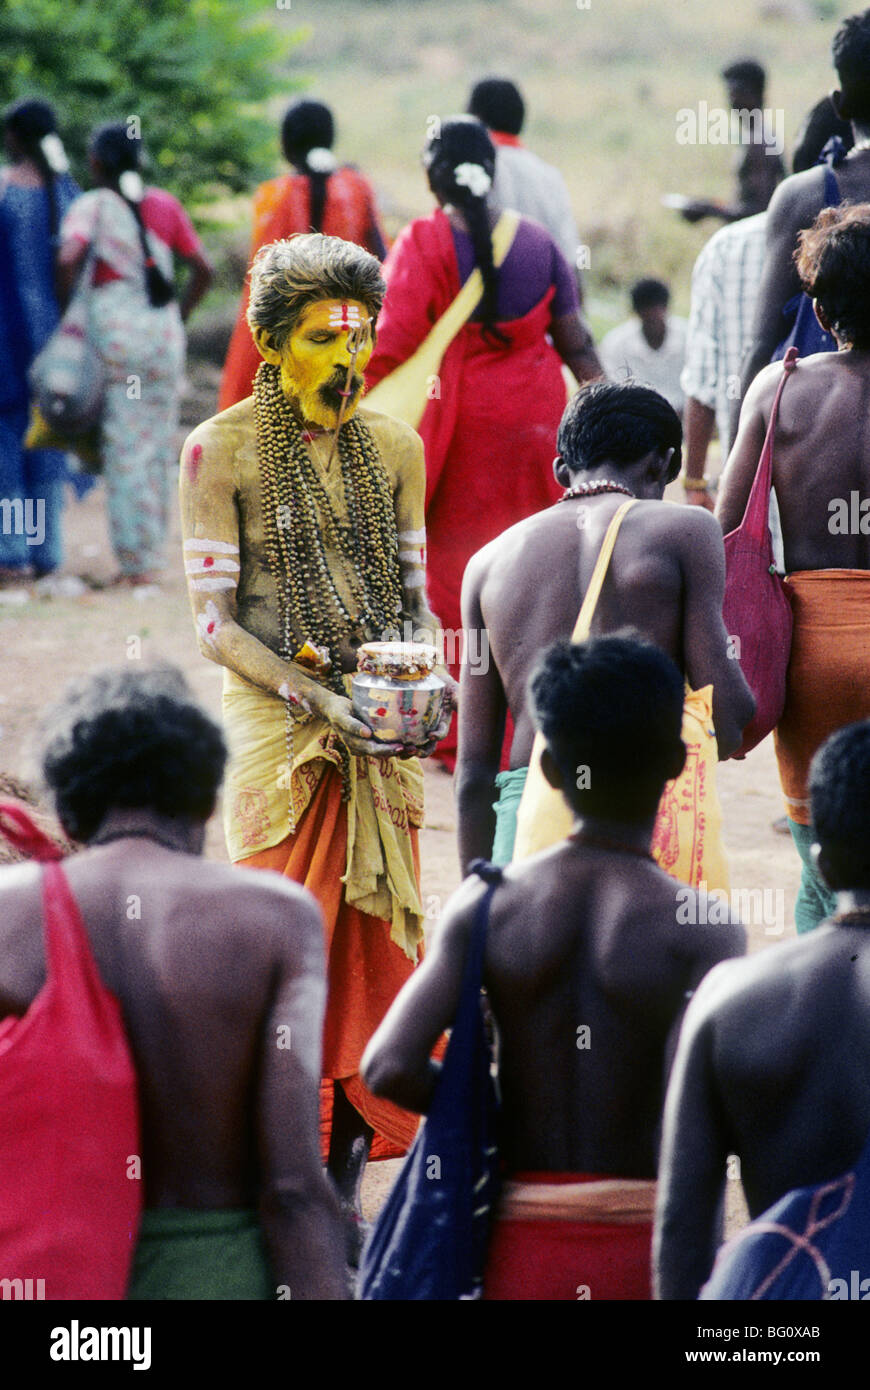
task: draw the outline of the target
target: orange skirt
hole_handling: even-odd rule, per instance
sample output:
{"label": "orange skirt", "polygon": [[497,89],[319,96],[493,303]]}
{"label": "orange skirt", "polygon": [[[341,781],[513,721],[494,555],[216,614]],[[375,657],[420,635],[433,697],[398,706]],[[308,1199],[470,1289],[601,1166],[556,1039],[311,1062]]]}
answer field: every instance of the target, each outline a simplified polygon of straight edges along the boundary
{"label": "orange skirt", "polygon": [[[345,872],[347,847],[347,810],[341,799],[341,780],[338,768],[328,767],[295,831],[276,845],[238,861],[240,867],[272,869],[305,886],[318,900],[324,917],[328,991],[324,1030],[321,1096],[321,1149],[324,1163],[328,1156],[334,1084],[340,1084],[350,1103],[375,1132],[370,1159],[392,1158],[404,1155],[416,1135],[419,1117],[371,1094],[360,1081],[359,1066],[365,1047],[415,966],[390,937],[391,923],[361,912],[346,903],[341,878]],[[418,830],[411,828],[413,858],[419,878]]]}
{"label": "orange skirt", "polygon": [[803,825],[810,825],[809,770],[813,755],[835,730],[870,716],[870,571],[834,569],[794,572],[785,579],[791,594],[794,622],[787,681],[786,705],[774,736],[781,783],[789,819]]}

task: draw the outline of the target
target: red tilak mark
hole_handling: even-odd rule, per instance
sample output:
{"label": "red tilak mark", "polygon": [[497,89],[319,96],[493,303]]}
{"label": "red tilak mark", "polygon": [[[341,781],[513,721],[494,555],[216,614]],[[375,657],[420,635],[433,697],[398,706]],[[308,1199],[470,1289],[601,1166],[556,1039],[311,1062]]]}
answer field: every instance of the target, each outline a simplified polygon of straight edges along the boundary
{"label": "red tilak mark", "polygon": [[202,446],[199,444],[192,446],[188,454],[187,463],[188,471],[191,481],[195,483],[202,458]]}
{"label": "red tilak mark", "polygon": [[297,695],[292,692],[288,692],[288,700],[290,704],[296,705],[300,705],[300,699]]}
{"label": "red tilak mark", "polygon": [[380,707],[374,712],[380,717],[385,717],[388,713],[387,707]]}
{"label": "red tilak mark", "polygon": [[213,620],[207,624],[206,631],[210,634],[214,632],[215,626],[215,621]]}
{"label": "red tilak mark", "polygon": [[203,559],[203,564],[205,568],[213,566],[214,560],[212,556],[208,556]]}

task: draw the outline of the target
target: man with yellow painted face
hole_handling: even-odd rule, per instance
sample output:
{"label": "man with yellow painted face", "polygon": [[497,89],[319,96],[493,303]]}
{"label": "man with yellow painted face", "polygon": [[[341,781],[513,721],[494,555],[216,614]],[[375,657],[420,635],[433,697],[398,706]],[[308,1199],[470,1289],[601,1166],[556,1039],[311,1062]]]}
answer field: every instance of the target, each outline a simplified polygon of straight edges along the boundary
{"label": "man with yellow painted face", "polygon": [[223,710],[231,755],[224,795],[224,821],[230,858],[243,865],[273,869],[307,886],[320,900],[326,927],[329,982],[321,1096],[321,1146],[347,1215],[351,1260],[363,1238],[358,1189],[367,1158],[400,1155],[414,1136],[416,1117],[369,1095],[357,1074],[364,1047],[417,961],[423,937],[417,833],[422,820],[422,769],[415,753],[431,753],[435,740],[420,750],[374,741],[369,728],[353,716],[348,691],[359,644],[411,629],[416,640],[434,642],[439,623],[427,608],[425,580],[424,469],[422,442],[411,428],[359,405],[385,287],[377,259],[351,243],[313,233],[270,244],[259,251],[252,269],[248,322],[262,359],[251,396],[199,426],[184,444],[180,481],[185,565],[200,651],[224,667]]}

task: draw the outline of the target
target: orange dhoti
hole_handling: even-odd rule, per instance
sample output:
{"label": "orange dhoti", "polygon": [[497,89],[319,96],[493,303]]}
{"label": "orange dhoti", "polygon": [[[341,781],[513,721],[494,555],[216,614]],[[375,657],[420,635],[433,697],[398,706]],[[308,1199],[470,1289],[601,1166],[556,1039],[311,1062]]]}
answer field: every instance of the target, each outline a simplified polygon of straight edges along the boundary
{"label": "orange dhoti", "polygon": [[[280,843],[237,862],[243,867],[272,869],[305,886],[317,899],[324,915],[328,992],[324,1031],[321,1096],[321,1144],[324,1163],[328,1154],[334,1082],[341,1085],[350,1103],[376,1132],[369,1158],[392,1158],[404,1154],[415,1136],[419,1117],[371,1094],[359,1077],[359,1065],[366,1045],[414,968],[413,962],[391,938],[391,922],[362,913],[345,901],[343,880],[347,851],[347,809],[341,798],[341,776],[337,768],[326,769],[294,834],[288,834]],[[409,828],[415,865],[419,874],[417,829]]]}
{"label": "orange dhoti", "polygon": [[809,769],[814,754],[835,730],[870,716],[870,571],[842,569],[794,572],[787,577],[794,618],[784,712],[775,731],[775,746],[787,814],[792,821],[806,826],[810,825]]}

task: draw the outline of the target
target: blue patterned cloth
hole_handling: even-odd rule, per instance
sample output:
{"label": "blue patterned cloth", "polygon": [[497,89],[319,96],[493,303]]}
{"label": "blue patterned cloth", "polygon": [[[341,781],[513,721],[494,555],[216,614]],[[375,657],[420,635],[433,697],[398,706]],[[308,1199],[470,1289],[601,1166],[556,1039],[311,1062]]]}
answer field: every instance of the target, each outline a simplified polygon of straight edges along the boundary
{"label": "blue patterned cloth", "polygon": [[[25,451],[22,446],[29,410],[27,370],[57,325],[60,316],[54,288],[54,247],[51,236],[49,196],[44,187],[26,187],[3,181],[0,185],[0,499],[14,505],[0,510],[0,566],[18,568],[30,564],[42,573],[58,568],[62,559],[61,524],[64,484],[68,474],[66,455],[55,450]],[[80,191],[70,177],[65,174],[54,180],[58,222]],[[16,521],[16,511],[27,521],[23,529]],[[27,502],[27,514],[20,510]]]}
{"label": "blue patterned cloth", "polygon": [[720,1249],[710,1278],[699,1294],[700,1300],[711,1301],[861,1299],[870,1298],[870,1136],[854,1169],[831,1181],[791,1191],[753,1221]]}

